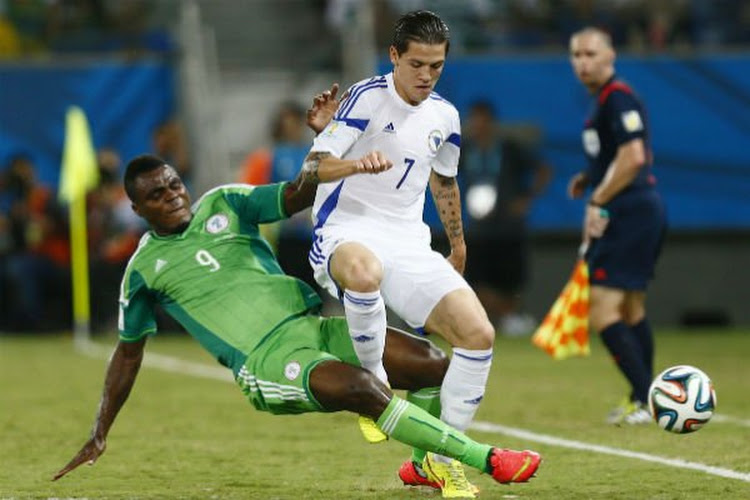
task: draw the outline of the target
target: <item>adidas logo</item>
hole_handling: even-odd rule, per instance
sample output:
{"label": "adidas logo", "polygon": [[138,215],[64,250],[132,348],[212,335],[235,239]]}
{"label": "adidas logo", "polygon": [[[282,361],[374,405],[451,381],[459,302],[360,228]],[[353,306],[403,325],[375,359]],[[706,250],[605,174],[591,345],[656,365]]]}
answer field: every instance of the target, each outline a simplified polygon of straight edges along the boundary
{"label": "adidas logo", "polygon": [[156,263],[155,264],[155,272],[158,273],[167,263],[167,261],[161,259],[157,259]]}
{"label": "adidas logo", "polygon": [[478,405],[481,401],[483,399],[483,395],[481,395],[476,398],[462,401],[465,402],[463,403],[474,405]]}
{"label": "adidas logo", "polygon": [[392,122],[390,122],[384,127],[383,131],[389,133],[395,133],[396,131],[394,126]]}
{"label": "adidas logo", "polygon": [[374,340],[375,338],[374,336],[370,336],[365,334],[361,334],[361,335],[354,337],[352,337],[353,340],[360,343],[368,342]]}

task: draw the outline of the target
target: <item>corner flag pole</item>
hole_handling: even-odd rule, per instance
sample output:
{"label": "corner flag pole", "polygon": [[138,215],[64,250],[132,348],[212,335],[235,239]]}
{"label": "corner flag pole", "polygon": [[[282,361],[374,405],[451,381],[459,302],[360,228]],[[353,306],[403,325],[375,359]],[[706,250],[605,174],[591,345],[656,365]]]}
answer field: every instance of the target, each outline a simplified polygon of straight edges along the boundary
{"label": "corner flag pole", "polygon": [[87,342],[90,331],[90,305],[89,272],[86,209],[86,193],[98,185],[99,177],[95,151],[91,139],[88,122],[83,111],[78,106],[70,106],[66,114],[65,136],[58,198],[69,204],[69,214],[74,333],[74,339],[77,344]]}

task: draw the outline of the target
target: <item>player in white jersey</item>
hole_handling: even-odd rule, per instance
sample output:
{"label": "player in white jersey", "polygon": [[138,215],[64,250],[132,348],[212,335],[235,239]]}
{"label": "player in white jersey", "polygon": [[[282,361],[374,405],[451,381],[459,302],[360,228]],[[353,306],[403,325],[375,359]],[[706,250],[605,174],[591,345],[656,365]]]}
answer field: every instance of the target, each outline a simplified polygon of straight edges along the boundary
{"label": "player in white jersey", "polygon": [[[377,151],[393,164],[393,168],[376,176],[355,175],[339,181],[319,184],[313,210],[314,238],[309,257],[317,281],[343,302],[353,342],[361,364],[387,383],[382,361],[386,326],[385,303],[414,328],[439,334],[454,347],[452,359],[440,391],[441,419],[460,429],[467,429],[483,396],[490,367],[495,332],[474,292],[462,277],[466,255],[461,218],[460,197],[456,180],[460,141],[460,123],[457,109],[432,91],[441,74],[449,46],[448,28],[438,16],[425,10],[406,14],[397,21],[390,56],[394,72],[358,82],[345,94],[332,121],[316,139],[306,162],[306,168],[330,168],[367,151]],[[452,486],[445,483],[463,473],[459,464],[434,455],[426,457],[417,451],[399,474],[406,484],[429,484],[418,479],[421,467],[438,472],[431,477],[441,486],[444,495],[474,497],[473,487],[464,480]],[[429,185],[452,249],[447,259],[430,248],[430,230],[423,222],[424,195]]]}

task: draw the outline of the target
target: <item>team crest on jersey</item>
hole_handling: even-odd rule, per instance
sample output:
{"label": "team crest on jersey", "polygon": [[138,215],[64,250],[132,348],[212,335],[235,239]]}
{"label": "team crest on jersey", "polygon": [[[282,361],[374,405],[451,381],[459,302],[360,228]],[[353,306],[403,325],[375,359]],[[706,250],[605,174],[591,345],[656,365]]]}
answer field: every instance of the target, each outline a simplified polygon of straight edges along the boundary
{"label": "team crest on jersey", "polygon": [[287,379],[291,381],[295,380],[299,375],[301,371],[301,365],[296,361],[292,361],[287,364],[284,369],[284,374]]}
{"label": "team crest on jersey", "polygon": [[207,220],[206,225],[206,231],[212,234],[216,234],[224,230],[228,227],[229,223],[229,218],[224,214],[220,213],[212,216]]}
{"label": "team crest on jersey", "polygon": [[443,133],[439,130],[432,130],[428,136],[428,144],[429,148],[432,153],[436,153],[442,144],[444,140]]}
{"label": "team crest on jersey", "polygon": [[583,130],[582,140],[584,149],[588,155],[593,156],[598,156],[600,149],[600,142],[599,137],[595,129],[589,129]]}

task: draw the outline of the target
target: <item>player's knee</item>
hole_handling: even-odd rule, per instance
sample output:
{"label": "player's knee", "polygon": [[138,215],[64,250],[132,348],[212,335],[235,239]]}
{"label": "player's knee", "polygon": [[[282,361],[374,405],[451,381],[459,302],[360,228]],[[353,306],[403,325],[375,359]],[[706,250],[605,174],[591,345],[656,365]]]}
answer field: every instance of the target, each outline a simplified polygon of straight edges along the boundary
{"label": "player's knee", "polygon": [[388,395],[384,390],[382,383],[371,373],[365,370],[359,370],[350,376],[349,382],[347,388],[347,392],[344,396],[346,403],[346,408],[352,411],[371,416],[381,414],[387,405],[389,400]]}
{"label": "player's knee", "polygon": [[417,390],[429,387],[441,386],[450,362],[450,358],[440,349],[430,343],[426,347],[423,355],[418,358],[411,361],[408,376],[408,380],[403,384],[405,389],[412,390]]}
{"label": "player's knee", "polygon": [[627,324],[631,326],[635,325],[641,322],[645,316],[645,308],[641,305],[638,305],[625,308],[623,312],[623,320]]}
{"label": "player's knee", "polygon": [[428,356],[426,358],[426,363],[425,370],[419,372],[422,378],[419,382],[419,388],[432,387],[441,385],[450,364],[450,360],[446,354],[440,349],[430,344]]}
{"label": "player's knee", "polygon": [[492,349],[495,337],[495,330],[491,323],[487,319],[483,319],[461,326],[457,331],[458,335],[454,347],[459,347],[467,349],[477,350]]}
{"label": "player's knee", "polygon": [[475,335],[477,344],[478,344],[477,349],[489,349],[493,347],[495,338],[495,329],[489,320],[485,320],[477,327]]}
{"label": "player's knee", "polygon": [[589,320],[591,329],[596,332],[600,332],[610,325],[624,319],[620,311],[615,308],[609,307],[605,305],[594,305],[592,302],[589,314]]}
{"label": "player's knee", "polygon": [[341,273],[342,277],[341,281],[345,289],[361,292],[372,292],[379,289],[382,278],[382,267],[379,262],[371,259],[357,258],[352,258],[340,267],[344,267]]}

